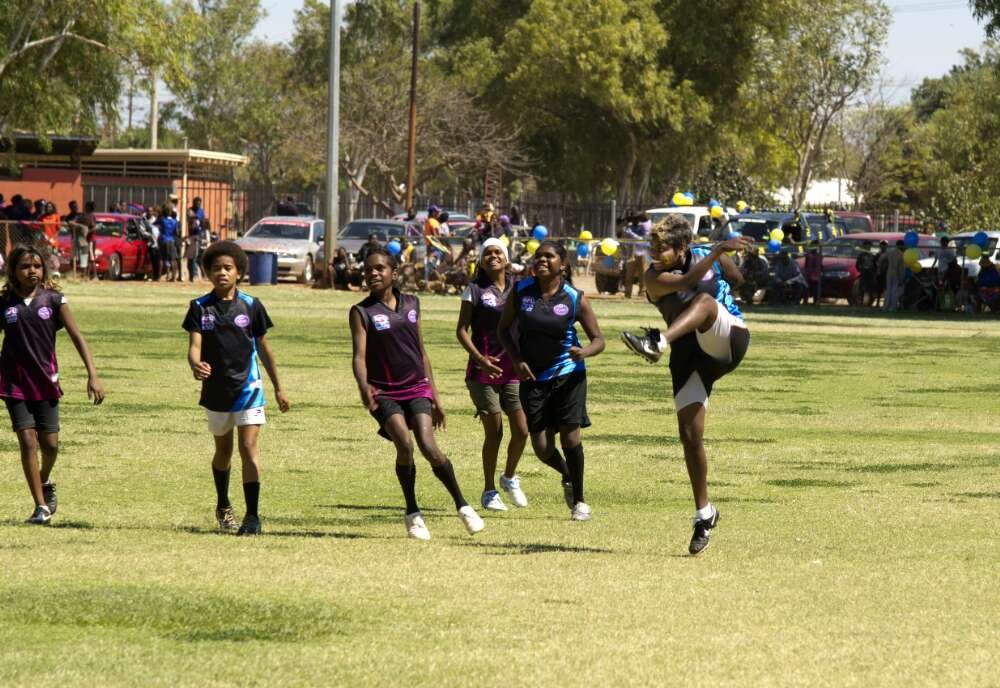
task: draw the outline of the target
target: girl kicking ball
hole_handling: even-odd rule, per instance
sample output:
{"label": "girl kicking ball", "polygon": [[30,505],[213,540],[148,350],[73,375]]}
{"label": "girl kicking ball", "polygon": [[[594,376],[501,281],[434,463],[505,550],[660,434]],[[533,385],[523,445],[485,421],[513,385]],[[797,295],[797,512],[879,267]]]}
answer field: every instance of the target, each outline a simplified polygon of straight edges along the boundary
{"label": "girl kicking ball", "polygon": [[[591,425],[586,410],[587,381],[584,360],[604,351],[605,342],[593,310],[582,292],[571,285],[563,275],[567,266],[565,249],[560,243],[548,240],[541,243],[534,255],[534,276],[520,280],[506,306],[497,331],[520,379],[520,401],[525,410],[533,448],[539,459],[563,475],[564,494],[573,521],[585,521],[591,519],[591,511],[584,499],[584,455],[580,429]],[[581,347],[575,327],[579,321],[591,342],[585,347]],[[558,431],[565,461],[555,447],[555,436]]]}
{"label": "girl kicking ball", "polygon": [[470,535],[484,529],[484,521],[463,498],[451,463],[435,443],[434,428],[445,428],[445,414],[433,381],[431,366],[422,341],[419,300],[415,295],[403,294],[393,285],[397,275],[397,260],[380,246],[369,252],[364,265],[365,280],[370,292],[366,299],[352,307],[349,318],[353,342],[353,370],[363,403],[378,423],[380,435],[392,441],[396,450],[395,470],[406,502],[405,524],[409,537],[428,541],[430,535],[416,501],[415,492],[416,468],[414,464],[411,431],[422,454],[431,464],[433,473],[450,493],[460,518]]}
{"label": "girl kicking ball", "polygon": [[[55,348],[56,333],[64,326],[88,372],[87,391],[96,406],[104,400],[104,390],[85,339],[79,330],[66,299],[51,280],[46,260],[35,247],[17,246],[8,259],[8,277],[0,298],[0,308],[3,312],[3,344],[0,353],[0,395],[4,398],[19,445],[23,471],[35,504],[34,510],[27,523],[41,525],[48,524],[57,507],[55,484],[49,479],[58,454],[59,400],[63,393],[60,387]],[[38,462],[39,448],[42,455],[41,469]]]}

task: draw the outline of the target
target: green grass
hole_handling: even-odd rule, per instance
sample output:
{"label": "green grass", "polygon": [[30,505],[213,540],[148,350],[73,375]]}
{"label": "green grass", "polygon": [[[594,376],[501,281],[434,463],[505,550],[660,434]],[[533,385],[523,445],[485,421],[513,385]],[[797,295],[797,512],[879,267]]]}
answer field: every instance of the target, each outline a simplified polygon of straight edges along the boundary
{"label": "green grass", "polygon": [[[195,289],[176,285],[106,283],[65,288],[110,392],[103,408],[87,406],[81,367],[65,335],[59,335],[64,387],[62,453],[55,475],[62,505],[50,529],[21,526],[31,509],[11,432],[0,439],[0,686],[178,686],[755,685],[997,685],[1000,590],[1000,435],[996,369],[1000,322],[987,319],[886,318],[846,310],[751,312],[752,345],[744,365],[717,385],[707,424],[711,490],[724,516],[710,548],[700,559],[685,557],[692,506],[676,431],[665,366],[650,367],[624,351],[618,331],[655,321],[656,312],[643,303],[595,302],[609,350],[589,364],[591,428],[584,433],[593,522],[571,523],[553,474],[527,455],[520,471],[531,508],[488,518],[487,529],[474,539],[467,536],[425,462],[418,463],[418,494],[434,539],[428,544],[405,540],[391,445],[377,437],[353,385],[346,314],[356,297],[291,287],[255,288],[277,325],[270,337],[295,408],[283,416],[273,410],[262,434],[264,538],[249,540],[216,535],[212,518],[211,442],[187,366],[181,320]],[[463,383],[465,359],[453,337],[457,298],[424,298],[425,336],[450,421],[438,440],[453,461],[467,497],[475,503],[481,489],[480,436]],[[233,481],[238,513],[242,504],[237,469]]]}

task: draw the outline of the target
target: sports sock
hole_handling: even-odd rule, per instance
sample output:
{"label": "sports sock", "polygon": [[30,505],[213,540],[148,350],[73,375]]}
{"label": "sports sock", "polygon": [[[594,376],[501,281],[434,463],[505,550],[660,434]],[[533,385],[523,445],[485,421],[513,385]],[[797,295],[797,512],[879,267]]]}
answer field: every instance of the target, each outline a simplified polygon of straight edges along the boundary
{"label": "sports sock", "polygon": [[243,488],[246,502],[246,516],[258,516],[258,506],[260,486],[260,482],[248,482],[243,484]]}
{"label": "sports sock", "polygon": [[563,483],[567,483],[571,482],[571,478],[566,460],[562,456],[557,449],[553,449],[551,455],[546,459],[540,459],[544,464],[552,468],[561,474]]}
{"label": "sports sock", "polygon": [[433,473],[439,479],[449,492],[455,503],[456,509],[467,506],[457,482],[451,462],[447,459],[440,465],[432,466]]}
{"label": "sports sock", "polygon": [[715,511],[714,506],[710,503],[704,507],[696,510],[695,515],[695,520],[707,520],[711,519]]}
{"label": "sports sock", "polygon": [[664,333],[661,332],[659,336],[658,345],[659,351],[663,352],[667,351],[669,347],[669,344]]}
{"label": "sports sock", "polygon": [[406,514],[411,514],[419,511],[415,496],[415,485],[416,471],[415,464],[404,465],[396,464],[395,469],[397,477],[403,492],[406,503]]}
{"label": "sports sock", "polygon": [[217,508],[220,509],[231,506],[228,491],[229,493],[230,470],[218,470],[213,467],[212,469],[217,495]]}
{"label": "sports sock", "polygon": [[563,448],[566,455],[566,461],[569,471],[573,488],[573,503],[584,502],[584,492],[583,488],[584,472],[584,454],[582,444],[569,448]]}

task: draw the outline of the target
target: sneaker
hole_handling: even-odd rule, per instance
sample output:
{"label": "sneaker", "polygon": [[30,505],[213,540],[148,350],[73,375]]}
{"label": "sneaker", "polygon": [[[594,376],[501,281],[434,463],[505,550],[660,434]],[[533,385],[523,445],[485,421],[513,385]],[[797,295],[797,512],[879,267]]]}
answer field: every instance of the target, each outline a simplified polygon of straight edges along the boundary
{"label": "sneaker", "polygon": [[641,337],[626,331],[621,332],[621,338],[629,350],[645,359],[652,364],[658,362],[662,354],[660,347],[660,330],[655,328],[642,328],[645,333]]}
{"label": "sneaker", "polygon": [[481,498],[481,503],[484,508],[490,511],[497,511],[504,512],[509,511],[501,499],[498,491],[494,490],[483,491]]}
{"label": "sneaker", "polygon": [[418,511],[411,514],[405,514],[405,521],[408,537],[420,540],[430,540],[431,536],[423,520],[422,513]]}
{"label": "sneaker", "polygon": [[689,554],[696,555],[708,547],[711,530],[716,526],[719,520],[720,516],[718,509],[714,509],[714,513],[710,519],[694,520],[693,533],[689,546]]}
{"label": "sneaker", "polygon": [[562,486],[564,495],[564,499],[566,504],[568,508],[573,509],[575,502],[574,503],[573,487],[571,482],[562,482]]}
{"label": "sneaker", "polygon": [[238,531],[240,527],[231,505],[223,508],[217,508],[215,513],[218,523],[220,531],[229,532]]}
{"label": "sneaker", "polygon": [[572,507],[571,520],[574,521],[587,521],[591,519],[591,511],[589,506],[583,502],[578,502]]}
{"label": "sneaker", "polygon": [[262,533],[260,521],[258,516],[246,515],[236,534],[239,536],[250,535],[259,535]]}
{"label": "sneaker", "polygon": [[505,475],[501,475],[500,480],[500,485],[513,504],[518,507],[523,508],[528,506],[528,502],[526,497],[520,487],[519,479],[516,475],[508,479]]}
{"label": "sneaker", "polygon": [[484,529],[485,525],[483,519],[469,506],[467,505],[462,507],[458,510],[458,514],[470,535],[478,533]]}
{"label": "sneaker", "polygon": [[51,513],[47,506],[43,505],[37,505],[32,514],[25,522],[25,523],[37,525],[47,525],[51,519]]}
{"label": "sneaker", "polygon": [[50,481],[49,481],[42,484],[44,499],[51,515],[56,513],[58,502],[56,492],[56,484]]}

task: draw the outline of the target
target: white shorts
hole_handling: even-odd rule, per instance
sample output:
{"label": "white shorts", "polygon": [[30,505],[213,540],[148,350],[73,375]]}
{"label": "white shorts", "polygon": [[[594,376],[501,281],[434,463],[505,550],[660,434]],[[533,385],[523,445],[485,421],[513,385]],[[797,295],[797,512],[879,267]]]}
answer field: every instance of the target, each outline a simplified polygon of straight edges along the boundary
{"label": "white shorts", "polygon": [[[731,332],[733,328],[746,328],[745,324],[738,318],[730,313],[721,303],[717,301],[718,312],[714,323],[707,332],[696,331],[696,337],[700,348],[707,354],[721,363],[728,363],[732,361]],[[707,408],[709,395],[698,372],[693,372],[681,389],[674,397],[675,409],[679,411],[692,404],[700,404]]]}
{"label": "white shorts", "polygon": [[219,412],[205,409],[209,431],[215,436],[222,436],[228,434],[233,428],[251,425],[262,425],[266,423],[264,407],[258,407],[236,412]]}

